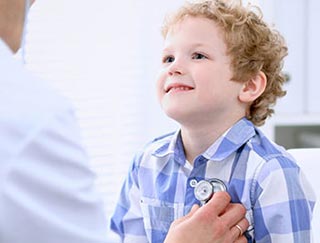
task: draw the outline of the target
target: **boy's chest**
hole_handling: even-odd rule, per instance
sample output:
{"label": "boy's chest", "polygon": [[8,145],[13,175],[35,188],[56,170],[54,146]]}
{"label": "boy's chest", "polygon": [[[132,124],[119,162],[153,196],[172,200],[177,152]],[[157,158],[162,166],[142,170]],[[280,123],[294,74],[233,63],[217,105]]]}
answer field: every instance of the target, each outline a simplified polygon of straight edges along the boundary
{"label": "boy's chest", "polygon": [[174,220],[187,214],[191,209],[192,205],[201,203],[196,198],[194,192],[195,187],[200,180],[209,180],[215,178],[221,180],[225,183],[230,194],[233,202],[241,202],[247,209],[247,218],[252,226],[252,207],[250,199],[250,188],[253,175],[248,175],[246,167],[242,165],[239,167],[235,166],[238,162],[233,155],[224,161],[215,162],[211,161],[206,161],[196,167],[178,165],[174,160],[166,161],[165,165],[161,167],[157,162],[153,163],[155,167],[142,168],[139,172],[139,183],[141,194],[141,208],[146,230],[150,229],[149,236],[153,238],[152,233],[158,231],[167,232],[171,224]]}

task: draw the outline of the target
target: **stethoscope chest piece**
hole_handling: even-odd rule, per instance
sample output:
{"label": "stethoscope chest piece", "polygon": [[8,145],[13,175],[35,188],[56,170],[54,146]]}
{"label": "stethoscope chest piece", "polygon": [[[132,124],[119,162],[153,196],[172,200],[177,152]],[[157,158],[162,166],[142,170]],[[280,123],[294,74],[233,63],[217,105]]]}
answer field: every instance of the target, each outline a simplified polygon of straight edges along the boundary
{"label": "stethoscope chest piece", "polygon": [[202,180],[198,182],[194,189],[194,194],[197,200],[198,200],[203,204],[207,203],[211,198],[215,192],[221,191],[225,191],[227,190],[226,186],[223,181],[220,180],[215,178],[215,179],[206,180]]}

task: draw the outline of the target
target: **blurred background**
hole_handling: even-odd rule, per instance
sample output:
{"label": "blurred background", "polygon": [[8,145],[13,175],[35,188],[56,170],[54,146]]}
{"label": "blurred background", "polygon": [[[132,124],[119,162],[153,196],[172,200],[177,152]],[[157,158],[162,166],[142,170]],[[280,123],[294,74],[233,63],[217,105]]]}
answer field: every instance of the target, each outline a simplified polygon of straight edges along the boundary
{"label": "blurred background", "polygon": [[[25,54],[26,67],[37,75],[49,81],[56,90],[70,99],[74,105],[82,132],[84,144],[91,159],[91,167],[97,174],[96,184],[99,191],[103,195],[107,215],[110,215],[114,207],[123,181],[134,154],[153,138],[177,129],[177,124],[165,116],[158,105],[155,93],[155,81],[157,76],[162,46],[162,39],[160,29],[164,16],[182,4],[183,0],[121,0],[93,0],[89,1],[79,0],[42,0],[35,3],[29,15]],[[286,38],[289,48],[289,52],[284,69],[290,78],[285,88],[288,92],[287,96],[278,102],[275,108],[276,113],[262,128],[269,137],[286,148],[305,147],[320,147],[320,101],[319,97],[320,82],[318,72],[318,59],[320,55],[320,31],[316,24],[320,22],[320,2],[316,0],[258,0],[250,2],[260,5],[264,13],[265,20],[276,27]]]}

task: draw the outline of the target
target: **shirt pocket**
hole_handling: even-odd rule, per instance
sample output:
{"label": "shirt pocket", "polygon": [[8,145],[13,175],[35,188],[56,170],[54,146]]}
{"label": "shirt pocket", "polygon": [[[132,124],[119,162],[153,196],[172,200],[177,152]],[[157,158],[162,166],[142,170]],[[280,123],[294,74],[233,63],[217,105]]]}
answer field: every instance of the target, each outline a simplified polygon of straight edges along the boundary
{"label": "shirt pocket", "polygon": [[183,216],[183,205],[180,204],[163,201],[156,199],[143,197],[140,202],[141,208],[144,224],[148,237],[148,239],[152,231],[162,232],[166,235],[172,222],[177,218]]}

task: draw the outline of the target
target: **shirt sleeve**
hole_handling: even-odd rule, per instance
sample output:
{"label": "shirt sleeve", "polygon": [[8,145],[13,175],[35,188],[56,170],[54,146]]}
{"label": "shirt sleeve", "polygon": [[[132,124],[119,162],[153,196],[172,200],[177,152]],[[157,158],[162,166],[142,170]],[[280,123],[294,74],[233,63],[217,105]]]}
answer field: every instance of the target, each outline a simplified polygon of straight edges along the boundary
{"label": "shirt sleeve", "polygon": [[[0,150],[1,160],[0,205],[0,241],[14,243],[34,243],[38,242],[49,243],[77,243],[106,242],[107,222],[102,202],[94,189],[94,175],[89,169],[87,156],[81,144],[77,124],[72,111],[66,110],[59,112],[53,112],[39,122],[37,121],[35,126],[25,126],[26,123],[34,123],[13,120],[1,123],[1,130],[4,135],[0,140],[0,144],[4,145]],[[25,121],[30,118],[25,117]],[[19,127],[16,123],[20,123]]]}
{"label": "shirt sleeve", "polygon": [[256,196],[255,199],[253,212],[254,218],[254,225],[255,239],[257,243],[267,242],[274,243],[279,243],[283,242],[290,243],[307,243],[311,242],[311,226],[312,212],[315,201],[313,191],[300,169],[293,161],[283,156],[272,159],[263,165],[258,175],[254,192]]}
{"label": "shirt sleeve", "polygon": [[135,156],[132,164],[129,170],[128,175],[123,185],[120,196],[110,223],[111,230],[120,236],[123,242],[128,242],[147,243],[149,242],[146,235],[143,218],[142,212],[140,204],[140,193],[138,181],[138,170],[139,156]]}

